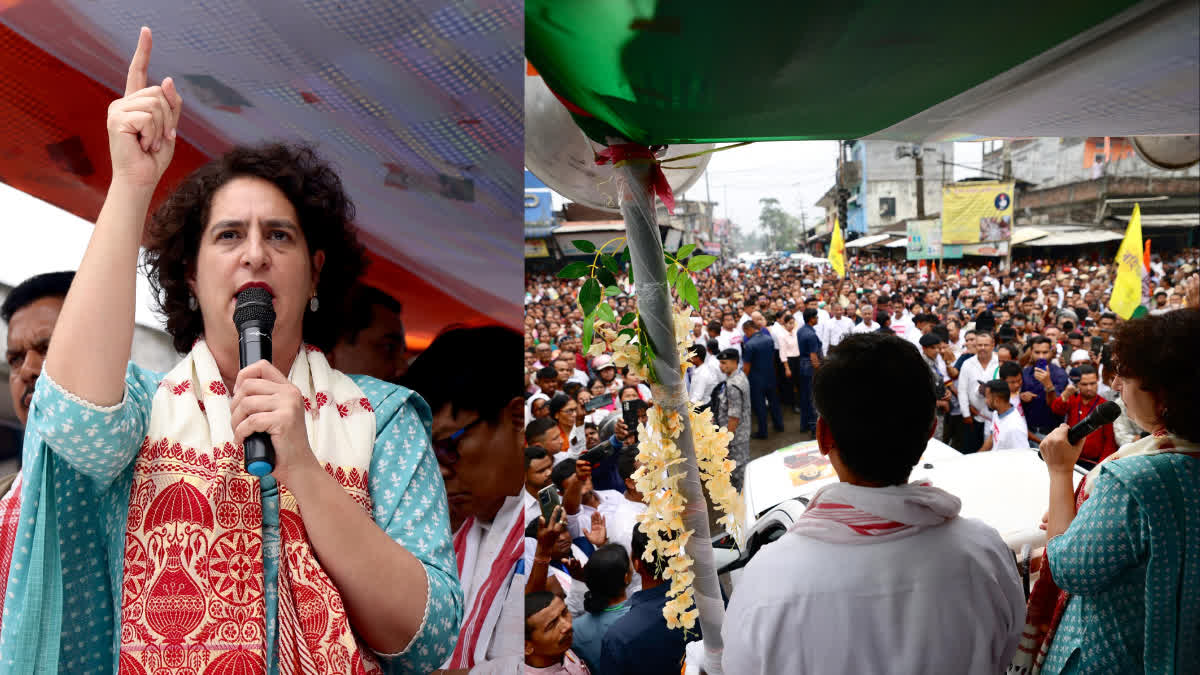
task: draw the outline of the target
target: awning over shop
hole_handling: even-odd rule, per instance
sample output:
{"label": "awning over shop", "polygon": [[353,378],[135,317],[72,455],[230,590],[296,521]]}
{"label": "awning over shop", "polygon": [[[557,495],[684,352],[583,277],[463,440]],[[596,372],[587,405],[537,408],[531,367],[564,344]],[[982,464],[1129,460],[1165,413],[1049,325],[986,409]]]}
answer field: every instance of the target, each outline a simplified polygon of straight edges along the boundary
{"label": "awning over shop", "polygon": [[554,230],[554,234],[558,236],[569,234],[575,234],[600,231],[607,232],[622,231],[626,228],[623,220],[615,220],[613,221],[581,221],[564,223]]}
{"label": "awning over shop", "polygon": [[[591,242],[597,249],[616,237],[620,237],[625,230],[625,224],[623,220],[612,220],[610,221],[578,221],[565,223],[556,228],[553,236],[559,250],[567,257],[584,255],[584,251],[579,250],[572,242],[578,240],[585,240]],[[610,245],[607,251],[611,252],[614,246]]]}
{"label": "awning over shop", "polygon": [[524,239],[536,239],[548,237],[555,232],[559,225],[526,225],[524,228]]}
{"label": "awning over shop", "polygon": [[1047,236],[1047,231],[1031,227],[1018,227],[1014,229],[1011,240],[1012,245],[1019,245]]}
{"label": "awning over shop", "polygon": [[[1143,228],[1161,228],[1170,227],[1193,228],[1200,227],[1200,213],[1158,214],[1143,214],[1141,216],[1141,224]],[[1130,220],[1131,216],[1127,215],[1117,215],[1116,218],[1126,223]]]}
{"label": "awning over shop", "polygon": [[1049,231],[1045,236],[1020,244],[1023,246],[1036,247],[1073,246],[1123,240],[1123,233],[1093,228],[1079,228],[1077,229]]}
{"label": "awning over shop", "polygon": [[901,237],[885,243],[881,247],[888,248],[898,248],[907,246],[907,237]]}
{"label": "awning over shop", "polygon": [[879,234],[858,238],[845,244],[847,249],[854,248],[860,248],[869,246],[888,239],[890,235],[884,234]]}

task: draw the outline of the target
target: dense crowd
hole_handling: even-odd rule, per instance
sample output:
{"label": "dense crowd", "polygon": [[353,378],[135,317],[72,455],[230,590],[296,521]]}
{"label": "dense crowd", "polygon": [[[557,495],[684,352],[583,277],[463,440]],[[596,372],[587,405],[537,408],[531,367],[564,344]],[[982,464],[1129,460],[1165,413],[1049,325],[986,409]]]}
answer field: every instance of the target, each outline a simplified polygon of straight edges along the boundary
{"label": "dense crowd", "polygon": [[[838,279],[829,267],[776,258],[750,263],[724,261],[696,275],[701,311],[692,313],[692,343],[685,385],[692,403],[713,409],[717,423],[734,432],[729,456],[737,462],[733,483],[740,491],[751,440],[784,431],[784,406],[799,414],[800,431],[817,435],[819,398],[832,401],[829,384],[814,397],[814,382],[835,347],[854,335],[869,333],[902,338],[928,374],[929,383],[871,382],[870,374],[841,366],[861,393],[856,403],[846,399],[858,418],[884,419],[896,400],[932,384],[934,437],[963,453],[1037,447],[1062,424],[1074,425],[1107,399],[1123,404],[1113,342],[1125,323],[1107,307],[1115,279],[1114,265],[1093,259],[1023,260],[1002,271],[991,265],[928,264],[863,256],[850,262],[848,278]],[[581,339],[583,316],[576,299],[580,280],[562,280],[549,273],[527,273],[525,302],[526,472],[527,535],[547,573],[535,572],[526,600],[527,671],[615,673],[668,672],[683,654],[684,642],[665,630],[656,567],[642,560],[635,517],[644,507],[631,477],[636,468],[636,424],[653,402],[653,391],[624,364],[607,355],[585,355]],[[1148,314],[1157,315],[1200,304],[1196,248],[1150,259],[1144,284]],[[1074,462],[1090,469],[1125,445],[1150,434],[1125,414],[1088,437]],[[624,293],[609,299],[617,316],[637,310],[627,276],[617,277]],[[549,508],[561,501],[562,521]]]}

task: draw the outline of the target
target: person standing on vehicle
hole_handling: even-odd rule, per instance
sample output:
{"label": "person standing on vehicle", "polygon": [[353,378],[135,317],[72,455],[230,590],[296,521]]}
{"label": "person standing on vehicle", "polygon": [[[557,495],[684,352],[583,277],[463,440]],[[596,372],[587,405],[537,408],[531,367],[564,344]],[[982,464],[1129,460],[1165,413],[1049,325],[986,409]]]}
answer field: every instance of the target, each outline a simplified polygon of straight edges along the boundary
{"label": "person standing on vehicle", "polygon": [[[995,529],[976,520],[959,517],[960,499],[923,481],[908,483],[909,475],[925,450],[933,425],[935,394],[927,364],[905,339],[881,334],[851,335],[833,350],[814,378],[814,395],[818,412],[817,439],[821,454],[828,457],[841,482],[823,487],[814,496],[803,516],[778,540],[763,547],[748,564],[731,596],[722,632],[724,672],[742,675],[793,673],[1002,673],[1014,654],[1025,617],[1025,598],[1011,552]],[[861,411],[862,382],[872,382],[883,391],[905,390],[905,395],[874,411],[870,425],[862,422]]]}

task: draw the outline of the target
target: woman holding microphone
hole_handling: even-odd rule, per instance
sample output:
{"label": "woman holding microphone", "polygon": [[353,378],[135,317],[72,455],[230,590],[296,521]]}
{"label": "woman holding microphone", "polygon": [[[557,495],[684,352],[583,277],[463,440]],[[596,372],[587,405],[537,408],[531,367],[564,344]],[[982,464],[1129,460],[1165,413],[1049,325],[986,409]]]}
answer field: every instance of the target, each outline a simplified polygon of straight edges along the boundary
{"label": "woman holding microphone", "polygon": [[[447,660],[455,639],[463,605],[450,538],[445,493],[429,438],[429,406],[409,390],[363,376],[349,376],[331,368],[322,351],[335,342],[339,302],[365,265],[352,225],[353,208],[336,175],[309,150],[282,145],[235,149],[184,179],[144,227],[151,197],[174,152],[182,100],[171,78],[149,87],[150,30],[142,28],[123,97],[109,106],[108,123],[113,179],[89,245],[66,300],[37,385],[24,446],[25,495],[0,635],[0,672],[242,673],[429,672]],[[164,375],[131,364],[138,248],[146,241],[146,268],[182,362]],[[234,312],[240,291],[265,288],[274,305],[273,358],[241,368]],[[276,456],[272,474],[259,479],[245,472],[241,442],[256,431],[269,435]]]}

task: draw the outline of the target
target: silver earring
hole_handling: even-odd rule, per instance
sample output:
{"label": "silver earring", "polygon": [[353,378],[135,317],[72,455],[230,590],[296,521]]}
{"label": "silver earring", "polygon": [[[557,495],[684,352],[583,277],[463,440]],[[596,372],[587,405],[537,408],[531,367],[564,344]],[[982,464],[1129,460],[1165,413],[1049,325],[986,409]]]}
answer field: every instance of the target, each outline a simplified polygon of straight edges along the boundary
{"label": "silver earring", "polygon": [[198,309],[198,303],[194,295],[189,295],[188,306],[191,311],[194,311]]}
{"label": "silver earring", "polygon": [[319,301],[317,297],[313,296],[310,300],[309,305],[309,310],[315,313],[319,310]]}

